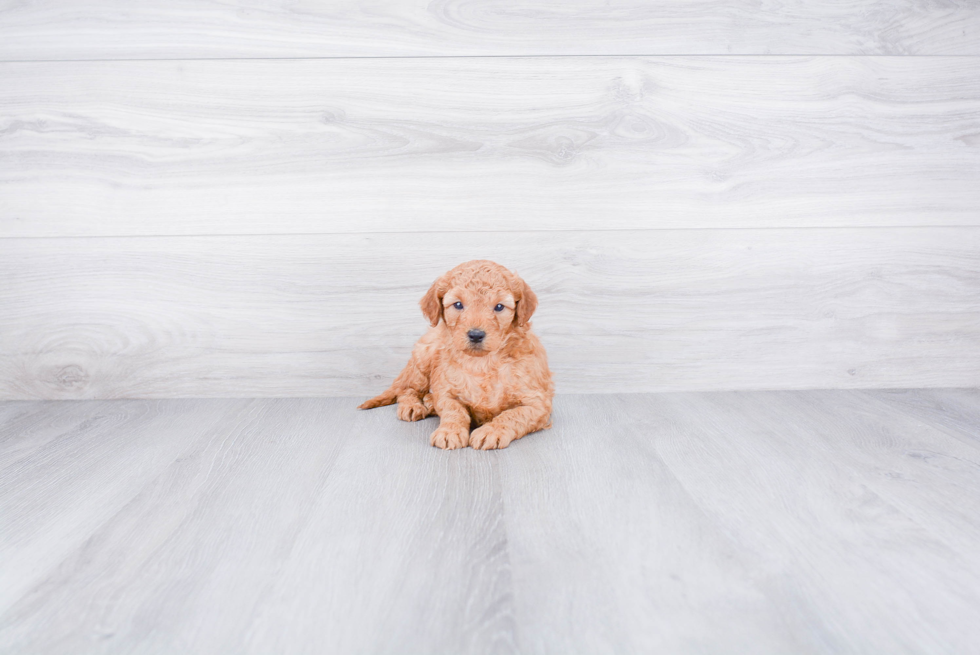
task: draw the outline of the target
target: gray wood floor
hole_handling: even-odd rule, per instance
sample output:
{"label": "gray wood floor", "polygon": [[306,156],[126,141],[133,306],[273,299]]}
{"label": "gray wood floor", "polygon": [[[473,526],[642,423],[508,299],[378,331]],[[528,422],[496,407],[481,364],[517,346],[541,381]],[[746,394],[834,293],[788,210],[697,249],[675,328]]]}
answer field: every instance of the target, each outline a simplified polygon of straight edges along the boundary
{"label": "gray wood floor", "polygon": [[426,445],[434,419],[417,424],[396,422],[392,408],[358,413],[354,399],[15,401],[0,404],[0,652],[60,653],[585,652],[971,652],[980,639],[980,392],[973,390],[744,392],[558,397],[554,430],[529,436],[503,452],[442,452]]}

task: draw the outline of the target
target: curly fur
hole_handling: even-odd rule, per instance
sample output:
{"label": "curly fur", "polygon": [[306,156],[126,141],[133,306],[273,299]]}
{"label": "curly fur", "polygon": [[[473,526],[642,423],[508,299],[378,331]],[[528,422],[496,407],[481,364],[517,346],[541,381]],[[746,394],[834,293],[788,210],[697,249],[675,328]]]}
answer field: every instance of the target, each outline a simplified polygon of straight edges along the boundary
{"label": "curly fur", "polygon": [[[529,320],[537,307],[537,297],[520,277],[500,265],[483,259],[460,264],[436,280],[420,302],[422,311],[432,327],[415,345],[409,362],[387,391],[363,403],[359,408],[366,409],[398,403],[398,419],[415,422],[431,415],[439,415],[440,424],[431,437],[432,446],[448,449],[470,446],[480,449],[503,448],[529,433],[549,427],[554,388],[544,348],[532,332]],[[474,328],[486,333],[482,342],[474,344],[467,335]]]}

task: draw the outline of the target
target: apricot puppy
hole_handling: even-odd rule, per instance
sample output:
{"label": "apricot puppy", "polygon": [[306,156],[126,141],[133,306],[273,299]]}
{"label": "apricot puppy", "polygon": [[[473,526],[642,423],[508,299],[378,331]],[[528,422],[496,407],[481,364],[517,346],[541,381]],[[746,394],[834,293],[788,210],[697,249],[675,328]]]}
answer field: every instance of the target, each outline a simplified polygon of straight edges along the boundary
{"label": "apricot puppy", "polygon": [[367,409],[398,403],[397,418],[407,421],[417,421],[431,415],[439,415],[440,425],[431,436],[431,445],[445,449],[461,448],[468,445],[478,449],[504,448],[526,434],[549,427],[554,389],[545,351],[537,337],[531,333],[529,320],[537,307],[537,297],[520,277],[500,265],[483,259],[460,264],[438,279],[420,301],[421,310],[433,327],[416,343],[408,363],[386,392],[363,403],[359,409]]}

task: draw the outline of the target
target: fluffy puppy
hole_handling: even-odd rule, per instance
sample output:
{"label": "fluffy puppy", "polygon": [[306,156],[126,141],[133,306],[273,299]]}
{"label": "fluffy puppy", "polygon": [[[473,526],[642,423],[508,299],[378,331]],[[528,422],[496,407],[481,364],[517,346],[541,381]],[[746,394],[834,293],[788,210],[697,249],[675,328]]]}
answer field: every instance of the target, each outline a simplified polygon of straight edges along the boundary
{"label": "fluffy puppy", "polygon": [[360,410],[398,403],[398,419],[415,422],[431,415],[439,415],[440,425],[431,436],[431,445],[445,449],[454,449],[468,446],[479,449],[506,448],[512,441],[532,432],[551,427],[550,418],[554,388],[544,348],[531,330],[529,321],[537,306],[537,297],[522,279],[502,266],[484,259],[461,264],[437,279],[419,303],[432,327],[415,345],[409,362],[387,391],[363,403]]}

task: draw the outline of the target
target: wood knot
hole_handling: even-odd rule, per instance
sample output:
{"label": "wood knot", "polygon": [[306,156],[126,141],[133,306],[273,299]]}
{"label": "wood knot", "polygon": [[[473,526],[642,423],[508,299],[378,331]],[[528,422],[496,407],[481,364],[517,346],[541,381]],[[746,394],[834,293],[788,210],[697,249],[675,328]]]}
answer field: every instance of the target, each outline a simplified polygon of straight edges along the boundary
{"label": "wood knot", "polygon": [[58,385],[69,390],[87,385],[88,380],[88,375],[79,365],[69,365],[64,367],[57,373],[56,378]]}

